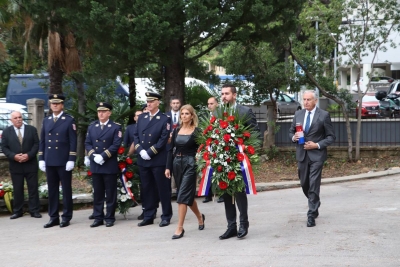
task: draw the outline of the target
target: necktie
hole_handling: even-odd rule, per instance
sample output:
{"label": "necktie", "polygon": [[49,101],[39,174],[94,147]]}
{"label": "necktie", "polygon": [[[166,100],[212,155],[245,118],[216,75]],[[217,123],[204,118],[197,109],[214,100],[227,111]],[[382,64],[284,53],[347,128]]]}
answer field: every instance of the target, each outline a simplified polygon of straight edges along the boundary
{"label": "necktie", "polygon": [[309,112],[306,120],[306,123],[304,131],[306,133],[308,133],[310,126],[310,118],[311,112]]}
{"label": "necktie", "polygon": [[57,121],[58,117],[55,117],[53,119],[55,123]]}
{"label": "necktie", "polygon": [[20,128],[16,129],[18,130],[18,138],[21,145],[22,145],[23,138],[21,132],[20,133]]}
{"label": "necktie", "polygon": [[104,124],[101,124],[101,130],[103,130],[104,126]]}
{"label": "necktie", "polygon": [[176,112],[174,115],[174,122],[173,120],[174,124],[176,124],[177,120],[176,119]]}

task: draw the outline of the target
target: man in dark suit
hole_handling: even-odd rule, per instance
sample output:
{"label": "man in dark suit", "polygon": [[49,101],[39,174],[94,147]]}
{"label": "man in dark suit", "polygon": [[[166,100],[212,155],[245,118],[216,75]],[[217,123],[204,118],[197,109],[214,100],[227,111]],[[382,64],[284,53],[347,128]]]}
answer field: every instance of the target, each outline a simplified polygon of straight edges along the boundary
{"label": "man in dark suit", "polygon": [[[122,141],[122,134],[120,124],[114,122],[109,119],[112,111],[112,105],[104,102],[96,103],[97,109],[97,113],[99,120],[93,122],[89,125],[87,135],[85,142],[85,148],[88,152],[88,156],[90,160],[90,169],[92,176],[94,193],[93,208],[93,215],[95,220],[89,227],[97,227],[106,223],[106,227],[113,227],[115,220],[115,213],[117,202],[117,175],[119,171],[117,153]],[[104,201],[106,201],[106,214],[104,214]]]}
{"label": "man in dark suit", "polygon": [[29,197],[29,209],[31,217],[38,218],[42,217],[39,212],[40,208],[38,189],[38,168],[36,156],[39,148],[39,140],[37,131],[35,127],[28,125],[24,125],[22,116],[20,112],[15,111],[10,114],[10,119],[13,125],[8,127],[3,131],[1,144],[3,153],[9,160],[9,168],[14,190],[13,214],[9,219],[15,219],[23,216],[24,192],[24,178],[26,179]]}
{"label": "man in dark suit", "polygon": [[[305,195],[308,199],[308,203],[309,209],[307,213],[307,226],[311,227],[315,226],[315,219],[319,214],[318,209],[321,203],[319,198],[320,193],[321,175],[324,162],[327,158],[327,147],[334,142],[335,136],[329,113],[315,106],[318,100],[315,91],[305,91],[303,95],[303,101],[304,109],[300,110],[296,112],[289,132],[289,136],[293,142],[296,142],[296,159],[298,163],[298,173],[302,188]],[[303,132],[296,132],[296,124],[304,125]],[[298,140],[303,134],[305,139],[305,144],[298,144]]]}
{"label": "man in dark suit", "polygon": [[[44,225],[44,229],[58,225],[62,228],[69,226],[73,213],[72,188],[72,172],[76,158],[77,137],[75,120],[72,116],[63,112],[65,96],[54,94],[49,96],[50,107],[52,111],[52,115],[44,118],[43,121],[39,146],[39,168],[46,173],[49,194],[48,205],[48,212],[50,219],[48,223]],[[63,193],[63,211],[61,224],[59,218],[59,187],[61,181]]]}
{"label": "man in dark suit", "polygon": [[171,194],[171,181],[165,175],[165,168],[167,153],[166,146],[171,128],[171,118],[160,112],[159,107],[161,96],[156,93],[146,92],[147,102],[147,106],[149,113],[144,113],[139,116],[138,122],[134,132],[134,137],[135,151],[138,155],[137,163],[139,167],[141,183],[142,183],[142,205],[144,209],[144,220],[137,225],[140,226],[146,226],[154,223],[154,215],[158,206],[159,201],[161,201],[162,211],[160,227],[169,226],[172,215]]}
{"label": "man in dark suit", "polygon": [[[127,126],[125,131],[123,141],[124,147],[130,149],[130,147],[133,142],[133,131],[135,126],[136,128],[137,119],[138,121],[138,116],[143,113],[141,110],[137,110],[135,113],[134,118],[135,123]],[[129,153],[128,155],[130,155]]]}
{"label": "man in dark suit", "polygon": [[[218,101],[216,97],[210,97],[207,102],[207,107],[209,112],[205,112],[207,113],[203,116],[209,120],[214,112],[218,106]],[[203,203],[206,203],[212,201],[212,197],[213,193],[211,189],[211,187],[208,194],[203,201]],[[224,198],[221,196],[222,197],[218,198],[217,203],[221,203],[224,202]],[[200,114],[199,116],[201,116]]]}
{"label": "man in dark suit", "polygon": [[[238,231],[237,228],[236,217],[237,217],[235,204],[232,202],[232,198],[230,195],[226,194],[223,195],[225,207],[225,211],[228,224],[228,228],[224,234],[219,237],[221,240],[237,236],[239,239],[247,235],[249,226],[248,215],[248,204],[246,191],[235,193],[235,201],[239,211],[239,217],[240,223]],[[236,101],[237,94],[236,89],[233,85],[229,84],[223,84],[221,91],[221,98],[222,102],[228,106],[231,110],[235,110],[239,115],[244,117],[245,121],[244,126],[250,126],[254,130],[259,132],[259,128],[255,116],[250,108],[237,104]]]}

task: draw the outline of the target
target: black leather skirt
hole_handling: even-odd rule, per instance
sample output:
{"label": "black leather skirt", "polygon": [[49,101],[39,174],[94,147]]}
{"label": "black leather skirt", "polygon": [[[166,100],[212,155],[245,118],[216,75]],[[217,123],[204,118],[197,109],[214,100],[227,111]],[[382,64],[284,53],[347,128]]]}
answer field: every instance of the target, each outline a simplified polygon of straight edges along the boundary
{"label": "black leather skirt", "polygon": [[175,156],[173,163],[173,173],[175,181],[178,191],[177,199],[177,203],[181,204],[185,204],[192,207],[196,191],[196,182],[197,178],[195,157],[191,156],[187,156]]}

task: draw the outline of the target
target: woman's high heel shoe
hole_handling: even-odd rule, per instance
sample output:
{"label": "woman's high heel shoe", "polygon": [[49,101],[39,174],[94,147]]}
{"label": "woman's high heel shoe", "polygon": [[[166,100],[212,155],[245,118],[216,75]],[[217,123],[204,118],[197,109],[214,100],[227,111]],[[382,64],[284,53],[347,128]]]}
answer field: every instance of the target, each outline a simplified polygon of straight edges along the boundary
{"label": "woman's high heel shoe", "polygon": [[205,226],[204,222],[205,220],[205,216],[206,215],[202,214],[203,224],[201,225],[199,225],[198,229],[200,230],[204,230]]}
{"label": "woman's high heel shoe", "polygon": [[174,234],[172,237],[172,239],[178,239],[183,237],[185,232],[185,231],[183,228],[181,234],[177,235]]}

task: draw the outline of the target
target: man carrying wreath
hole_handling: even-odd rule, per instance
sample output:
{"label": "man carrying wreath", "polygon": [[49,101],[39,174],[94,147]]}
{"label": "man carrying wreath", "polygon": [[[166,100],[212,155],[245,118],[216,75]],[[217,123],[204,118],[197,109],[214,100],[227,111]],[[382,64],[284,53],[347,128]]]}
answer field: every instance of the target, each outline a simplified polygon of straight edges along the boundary
{"label": "man carrying wreath", "polygon": [[[248,204],[246,192],[242,191],[243,192],[238,192],[234,195],[239,212],[239,230],[237,230],[237,224],[236,220],[237,214],[235,205],[232,200],[232,196],[226,193],[223,195],[225,208],[225,211],[228,224],[228,228],[224,234],[218,237],[222,240],[237,236],[239,239],[247,235],[249,226],[248,215]],[[251,130],[259,132],[259,128],[254,114],[250,108],[240,105],[236,103],[237,92],[235,87],[231,84],[223,84],[221,91],[221,98],[222,102],[228,106],[231,111],[238,113],[239,116],[245,118],[244,126],[249,126]]]}

